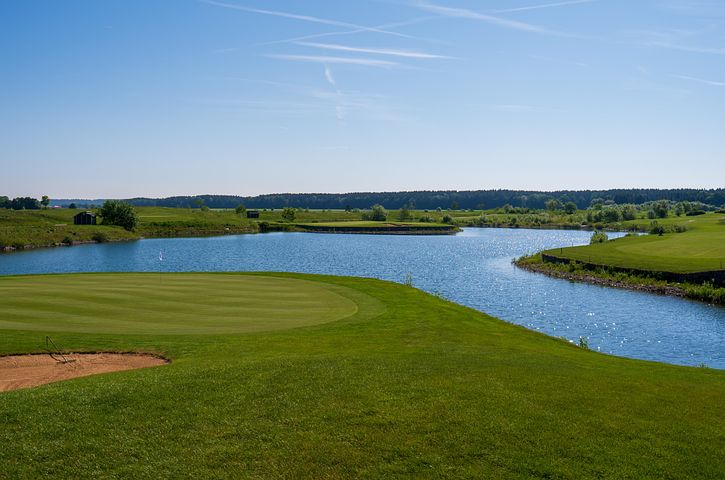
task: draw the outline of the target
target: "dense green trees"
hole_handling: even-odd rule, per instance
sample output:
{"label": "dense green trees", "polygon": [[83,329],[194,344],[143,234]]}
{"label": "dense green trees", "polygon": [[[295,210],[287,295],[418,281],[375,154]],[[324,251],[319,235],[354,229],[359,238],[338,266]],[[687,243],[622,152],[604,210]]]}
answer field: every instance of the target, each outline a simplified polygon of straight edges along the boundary
{"label": "dense green trees", "polygon": [[382,192],[378,193],[368,192],[337,194],[274,194],[249,197],[213,195],[194,197],[185,196],[160,199],[139,198],[128,201],[135,206],[159,206],[187,208],[195,204],[194,199],[200,199],[211,208],[234,208],[240,203],[259,209],[287,206],[299,208],[324,209],[366,208],[374,203],[397,209],[405,205],[414,204],[416,208],[434,210],[438,207],[447,208],[455,203],[458,208],[469,209],[485,204],[487,208],[495,209],[507,204],[534,209],[545,209],[545,202],[554,198],[562,203],[573,202],[581,209],[597,205],[605,206],[605,202],[620,204],[639,204],[664,199],[673,202],[699,202],[717,206],[725,204],[725,188],[707,190],[703,189],[621,189],[594,191],[589,190],[544,192],[509,190]]}
{"label": "dense green trees", "polygon": [[110,225],[120,226],[129,231],[134,230],[138,223],[138,218],[134,209],[129,203],[113,200],[109,200],[104,203],[98,214],[102,217],[103,224]]}
{"label": "dense green trees", "polygon": [[36,210],[41,208],[41,204],[37,199],[29,197],[18,197],[10,201],[9,206],[4,208],[10,208],[16,210]]}

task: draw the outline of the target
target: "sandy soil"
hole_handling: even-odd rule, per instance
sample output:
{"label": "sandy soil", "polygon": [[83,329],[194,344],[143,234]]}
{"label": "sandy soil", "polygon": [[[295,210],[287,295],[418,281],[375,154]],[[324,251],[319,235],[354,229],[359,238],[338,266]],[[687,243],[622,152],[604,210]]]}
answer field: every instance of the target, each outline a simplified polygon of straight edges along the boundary
{"label": "sandy soil", "polygon": [[153,355],[141,354],[93,353],[95,354],[65,354],[65,358],[72,361],[67,363],[59,362],[47,354],[23,355],[0,357],[0,392],[32,387],[40,385],[69,379],[97,374],[150,367],[167,364],[167,360]]}

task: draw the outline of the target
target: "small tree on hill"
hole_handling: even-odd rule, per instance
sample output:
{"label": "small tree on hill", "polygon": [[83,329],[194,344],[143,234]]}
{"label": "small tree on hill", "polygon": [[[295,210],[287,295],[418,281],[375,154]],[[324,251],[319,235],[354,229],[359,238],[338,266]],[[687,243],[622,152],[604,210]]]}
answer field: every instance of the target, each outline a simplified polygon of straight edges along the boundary
{"label": "small tree on hill", "polygon": [[239,204],[235,209],[236,214],[241,215],[245,214],[246,210],[246,208],[243,204]]}
{"label": "small tree on hill", "polygon": [[411,211],[407,206],[404,206],[404,207],[400,209],[398,216],[399,220],[401,221],[405,221],[413,219]]}
{"label": "small tree on hill", "polygon": [[562,205],[560,201],[555,199],[552,199],[545,202],[546,209],[550,211],[556,211],[561,209]]}
{"label": "small tree on hill", "polygon": [[43,195],[40,202],[43,208],[48,208],[48,207],[50,203],[50,199],[47,195]]}
{"label": "small tree on hill", "polygon": [[566,214],[572,214],[576,213],[577,209],[577,205],[573,202],[569,201],[564,206],[564,210]]}
{"label": "small tree on hill", "polygon": [[605,232],[599,231],[597,231],[591,236],[590,240],[590,244],[594,244],[607,242],[608,240],[608,236]]}
{"label": "small tree on hill", "polygon": [[99,212],[99,214],[103,220],[103,224],[119,226],[129,231],[134,230],[138,223],[138,218],[133,207],[129,203],[113,200],[109,200],[104,203]]}
{"label": "small tree on hill", "polygon": [[382,205],[377,204],[372,206],[370,211],[363,214],[363,220],[380,221],[387,221],[387,212]]}
{"label": "small tree on hill", "polygon": [[288,222],[292,222],[294,221],[296,216],[296,212],[294,208],[287,207],[283,209],[281,216],[284,220]]}

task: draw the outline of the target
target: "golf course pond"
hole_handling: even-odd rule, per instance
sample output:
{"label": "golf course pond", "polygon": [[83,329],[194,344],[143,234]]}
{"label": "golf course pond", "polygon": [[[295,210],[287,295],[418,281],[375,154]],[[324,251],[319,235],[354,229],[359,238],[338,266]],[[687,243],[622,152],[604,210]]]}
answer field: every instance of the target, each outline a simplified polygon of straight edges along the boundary
{"label": "golf course pond", "polygon": [[294,233],[278,233],[201,238],[150,239],[126,243],[98,244],[0,254],[0,275],[86,272],[277,271],[372,277],[401,283],[411,277],[414,286],[513,323],[574,342],[585,336],[591,349],[616,355],[683,365],[725,368],[725,308],[677,298],[570,282],[520,270],[510,263],[513,258],[547,249],[587,244],[591,233],[583,231],[508,229],[467,229],[455,236],[400,236]]}

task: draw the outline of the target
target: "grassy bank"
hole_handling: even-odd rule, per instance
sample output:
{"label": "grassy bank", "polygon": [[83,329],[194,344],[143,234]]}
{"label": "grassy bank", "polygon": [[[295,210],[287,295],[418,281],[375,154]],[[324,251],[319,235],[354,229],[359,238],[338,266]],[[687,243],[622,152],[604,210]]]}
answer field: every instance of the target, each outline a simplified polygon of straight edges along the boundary
{"label": "grassy bank", "polygon": [[[367,279],[290,275],[197,274],[98,274],[0,278],[0,295],[17,294],[14,304],[0,303],[0,354],[36,351],[51,327],[54,340],[68,350],[141,350],[163,354],[174,362],[168,366],[90,377],[0,394],[0,444],[0,472],[11,478],[183,477],[246,478],[356,478],[404,477],[427,478],[724,478],[725,421],[720,410],[725,401],[725,371],[681,367],[605,356],[503,322],[405,286]],[[319,294],[329,298],[334,310],[303,314],[318,307]],[[272,326],[281,330],[265,331],[280,314],[287,319]]]}
{"label": "grassy bank", "polygon": [[553,249],[515,261],[520,267],[562,278],[617,287],[635,289],[685,297],[712,303],[725,304],[725,289],[723,285],[725,258],[725,215],[717,212],[690,218],[671,218],[659,221],[657,225],[669,232],[678,231],[682,233],[666,233],[662,235],[629,236],[585,246]]}
{"label": "grassy bank", "polygon": [[541,254],[537,254],[517,259],[514,263],[521,268],[534,272],[541,273],[557,278],[594,284],[617,288],[623,288],[673,296],[677,296],[714,304],[725,305],[725,288],[719,288],[709,284],[698,284],[668,281],[657,278],[656,274],[651,275],[631,273],[610,269],[604,266],[594,267],[589,267],[585,264],[574,261],[566,264],[547,262],[543,260]]}
{"label": "grassy bank", "polygon": [[[724,270],[725,266],[725,214],[709,213],[698,217],[670,218],[657,221],[658,225],[664,227],[682,226],[687,230],[682,233],[667,233],[663,235],[630,236],[592,245],[551,250],[547,253],[579,262],[656,272],[656,271],[683,273]],[[631,227],[643,227],[642,222],[634,221],[625,224]]]}
{"label": "grassy bank", "polygon": [[457,226],[448,224],[415,222],[383,222],[361,221],[352,221],[348,222],[324,222],[303,224],[299,223],[295,224],[296,229],[309,232],[326,233],[349,233],[372,234],[417,234],[421,235],[430,234],[454,234],[460,230]]}
{"label": "grassy bank", "polygon": [[[0,250],[45,247],[91,242],[108,242],[150,238],[191,237],[251,233],[263,231],[301,231],[323,229],[333,231],[337,228],[346,229],[352,226],[360,227],[354,233],[395,233],[408,234],[433,232],[437,230],[457,231],[454,225],[412,220],[405,222],[366,222],[362,220],[362,211],[317,211],[301,210],[295,211],[295,221],[284,220],[281,210],[261,210],[259,219],[247,219],[245,214],[239,214],[232,210],[217,210],[150,207],[140,207],[136,210],[139,220],[138,226],[132,233],[119,227],[100,225],[73,225],[73,216],[81,210],[61,209],[27,210],[19,211],[0,209]],[[393,211],[388,215],[395,218],[400,212]],[[416,215],[418,219],[424,214]]]}

